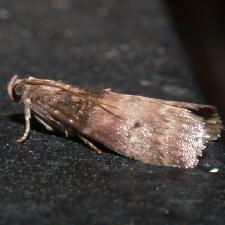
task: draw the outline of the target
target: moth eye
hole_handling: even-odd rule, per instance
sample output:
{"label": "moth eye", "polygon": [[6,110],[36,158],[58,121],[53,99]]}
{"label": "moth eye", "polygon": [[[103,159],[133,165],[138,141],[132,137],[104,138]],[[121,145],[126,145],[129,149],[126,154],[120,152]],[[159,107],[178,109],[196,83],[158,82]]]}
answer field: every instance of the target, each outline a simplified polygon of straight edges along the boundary
{"label": "moth eye", "polygon": [[18,102],[18,100],[19,102],[21,98],[25,90],[25,89],[24,85],[20,84],[16,84],[13,89],[13,95],[14,101]]}

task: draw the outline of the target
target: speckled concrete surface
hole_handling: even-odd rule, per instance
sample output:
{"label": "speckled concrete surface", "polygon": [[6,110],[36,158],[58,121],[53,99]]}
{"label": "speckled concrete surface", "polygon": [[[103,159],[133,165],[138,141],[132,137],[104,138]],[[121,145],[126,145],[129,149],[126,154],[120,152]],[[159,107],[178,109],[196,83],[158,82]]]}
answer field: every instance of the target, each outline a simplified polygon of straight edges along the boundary
{"label": "speckled concrete surface", "polygon": [[[120,224],[225,224],[225,147],[220,141],[209,144],[197,169],[187,170],[153,167],[107,152],[97,155],[76,139],[68,139],[48,132],[32,120],[32,132],[28,141],[22,145],[16,145],[15,140],[23,133],[23,108],[11,102],[6,93],[6,85],[13,74],[31,74],[41,78],[64,80],[84,87],[105,88],[111,87],[114,91],[175,100],[182,100],[196,102],[205,102],[176,34],[164,1],[154,0],[129,1],[95,0],[78,1],[66,0],[28,0],[14,1],[0,0],[0,109],[0,224]],[[217,173],[208,172],[214,168],[220,169]]]}

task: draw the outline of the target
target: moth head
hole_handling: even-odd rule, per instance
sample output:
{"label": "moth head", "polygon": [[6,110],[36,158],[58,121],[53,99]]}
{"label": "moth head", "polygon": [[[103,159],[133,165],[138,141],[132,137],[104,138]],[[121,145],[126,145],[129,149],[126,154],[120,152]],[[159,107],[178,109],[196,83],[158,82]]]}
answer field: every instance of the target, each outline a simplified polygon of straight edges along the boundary
{"label": "moth head", "polygon": [[17,75],[15,75],[11,80],[8,85],[8,94],[11,99],[16,102],[19,102],[24,94],[24,93],[26,89],[23,83],[22,84],[22,80],[18,79],[17,80]]}

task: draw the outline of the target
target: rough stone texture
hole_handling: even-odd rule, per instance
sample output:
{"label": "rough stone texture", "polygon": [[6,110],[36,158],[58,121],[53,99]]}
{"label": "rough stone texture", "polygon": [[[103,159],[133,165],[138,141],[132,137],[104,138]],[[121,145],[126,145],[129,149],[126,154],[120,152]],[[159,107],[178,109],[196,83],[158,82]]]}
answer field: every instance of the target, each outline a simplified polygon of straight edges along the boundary
{"label": "rough stone texture", "polygon": [[[10,101],[6,93],[6,85],[12,74],[41,74],[37,77],[68,81],[84,87],[106,88],[111,87],[114,91],[168,99],[198,102],[204,102],[181,45],[180,45],[164,1],[154,0],[85,0],[48,0],[26,0],[14,1],[0,0],[0,120],[0,224],[100,224],[225,224],[225,160],[224,145],[219,142],[209,144],[197,169],[186,170],[154,167],[108,152],[97,155],[79,141],[49,133],[36,123],[32,122],[32,133],[30,138],[23,146],[13,143],[23,133],[23,109]],[[219,168],[219,173],[210,173],[211,168]]]}

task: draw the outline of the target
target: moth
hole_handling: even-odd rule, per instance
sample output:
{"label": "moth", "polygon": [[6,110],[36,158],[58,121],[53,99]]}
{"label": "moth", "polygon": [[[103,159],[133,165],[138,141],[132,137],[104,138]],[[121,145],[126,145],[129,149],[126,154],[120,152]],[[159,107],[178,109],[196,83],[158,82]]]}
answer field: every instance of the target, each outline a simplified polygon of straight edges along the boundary
{"label": "moth", "polygon": [[102,152],[93,143],[100,143],[110,149],[122,155],[148,164],[173,167],[188,168],[192,168],[196,166],[207,142],[219,139],[222,125],[215,107],[208,105],[190,103],[164,100],[132,95],[121,94],[113,92],[109,89],[93,91],[84,89],[59,81],[47,80],[30,77],[24,79],[20,79],[15,75],[8,84],[8,93],[11,99],[16,102],[24,104],[25,122],[25,130],[23,136],[16,141],[20,143],[26,140],[30,131],[30,120],[32,115],[50,131],[60,131],[64,133],[66,137],[71,136],[77,136],[98,153]]}

